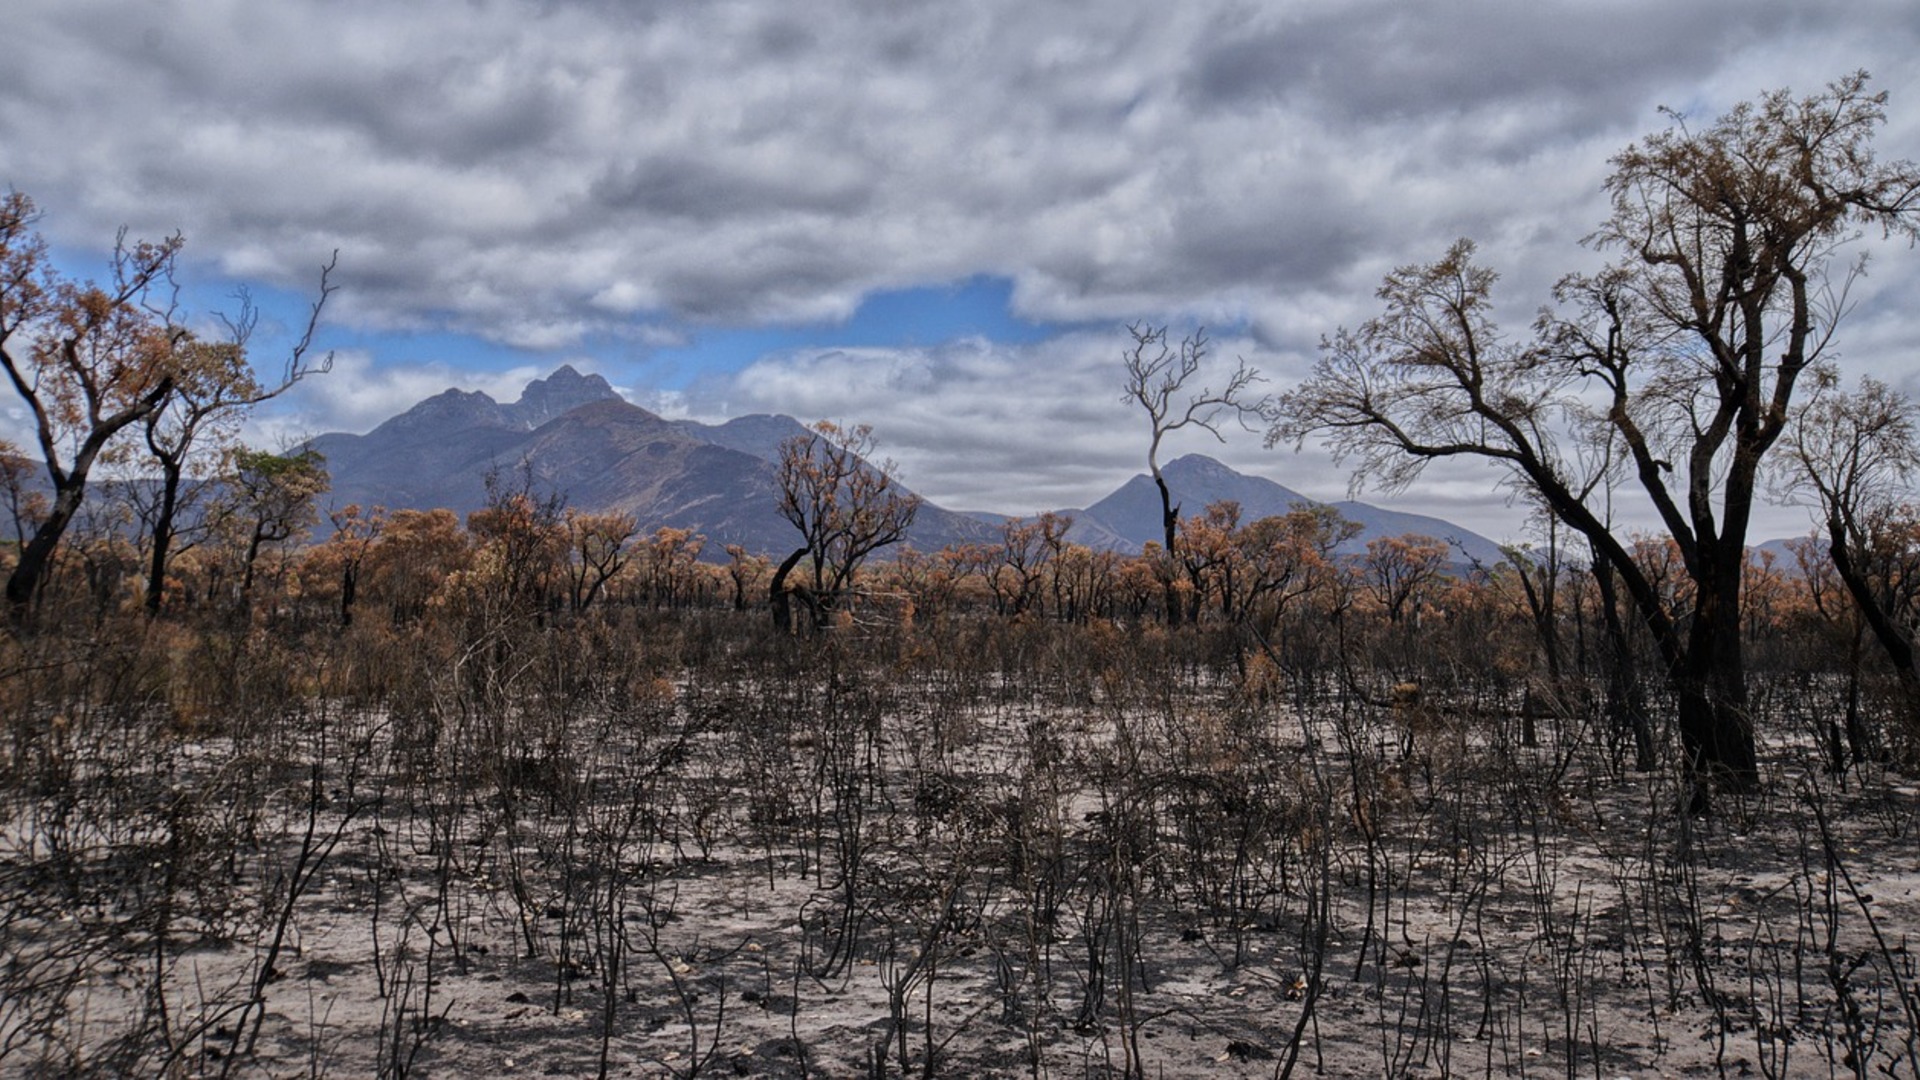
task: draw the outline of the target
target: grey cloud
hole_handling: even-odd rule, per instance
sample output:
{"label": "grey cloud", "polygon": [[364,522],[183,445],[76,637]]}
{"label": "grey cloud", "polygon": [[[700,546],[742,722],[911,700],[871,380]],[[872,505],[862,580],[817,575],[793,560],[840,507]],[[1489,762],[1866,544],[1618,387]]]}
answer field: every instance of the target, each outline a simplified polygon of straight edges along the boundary
{"label": "grey cloud", "polygon": [[1246,108],[1293,102],[1345,122],[1372,122],[1547,102],[1569,105],[1585,124],[1618,124],[1620,107],[1634,105],[1646,91],[1663,81],[1693,77],[1718,65],[1721,57],[1758,38],[1797,27],[1802,7],[1779,0],[1740,5],[1737,13],[1722,5],[1632,0],[1626,4],[1548,5],[1519,0],[1415,6],[1383,0],[1359,3],[1282,8],[1266,19],[1222,22],[1211,46],[1197,52],[1185,87],[1208,105]]}
{"label": "grey cloud", "polygon": [[817,167],[794,171],[770,169],[747,153],[733,160],[707,160],[680,151],[649,157],[605,170],[589,187],[590,207],[597,212],[665,216],[703,221],[776,216],[787,211],[851,216],[870,202],[872,172],[844,163],[822,163]]}
{"label": "grey cloud", "polygon": [[[844,316],[868,290],[1000,274],[1013,278],[1022,315],[1048,319],[1251,318],[1270,347],[1312,350],[1307,317],[1363,310],[1381,270],[1432,255],[1457,235],[1479,235],[1529,307],[1604,209],[1597,186],[1607,155],[1658,122],[1653,103],[1716,107],[1785,82],[1807,89],[1854,66],[1876,68],[1899,113],[1920,113],[1915,19],[1894,0],[1866,0],[1846,17],[1814,22],[1784,0],[1713,0],[1699,4],[1365,3],[1038,4],[1023,0],[933,6],[834,0],[812,5],[422,0],[418,3],[21,0],[0,74],[0,181],[37,195],[60,242],[98,246],[123,221],[144,232],[186,231],[190,254],[270,284],[306,288],[315,262],[341,248],[340,314],[377,326],[438,326],[507,341],[567,342],[675,320],[756,322]],[[1920,122],[1889,127],[1912,157]]]}

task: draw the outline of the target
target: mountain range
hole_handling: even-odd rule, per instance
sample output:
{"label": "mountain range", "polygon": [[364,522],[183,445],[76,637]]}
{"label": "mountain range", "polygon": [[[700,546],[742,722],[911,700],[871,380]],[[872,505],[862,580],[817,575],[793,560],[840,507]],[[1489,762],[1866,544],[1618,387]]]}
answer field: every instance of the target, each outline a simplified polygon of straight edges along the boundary
{"label": "mountain range", "polygon": [[[573,508],[631,513],[646,532],[666,525],[706,534],[709,554],[717,558],[727,543],[777,557],[796,546],[796,532],[776,511],[774,469],[781,443],[808,430],[791,416],[751,415],[716,424],[666,419],[624,400],[604,379],[565,366],[527,385],[518,401],[503,405],[484,393],[451,389],[420,402],[363,435],[330,432],[307,444],[324,455],[332,480],[330,504],[424,509],[444,506],[464,515],[485,505],[487,476],[496,470],[512,484],[523,467],[537,490],[562,494]],[[1239,501],[1245,523],[1313,501],[1269,479],[1247,476],[1203,455],[1187,455],[1161,468],[1184,514],[1194,514],[1221,498]],[[1159,495],[1151,479],[1142,473],[1085,509],[1063,510],[1076,521],[1068,538],[1088,546],[1132,553],[1161,536]],[[1494,542],[1439,518],[1402,513],[1356,502],[1331,504],[1364,529],[1350,545],[1357,548],[1376,537],[1419,533],[1451,541],[1463,558],[1492,563],[1501,556]],[[922,550],[997,539],[1001,515],[957,513],[925,502],[908,537]]]}

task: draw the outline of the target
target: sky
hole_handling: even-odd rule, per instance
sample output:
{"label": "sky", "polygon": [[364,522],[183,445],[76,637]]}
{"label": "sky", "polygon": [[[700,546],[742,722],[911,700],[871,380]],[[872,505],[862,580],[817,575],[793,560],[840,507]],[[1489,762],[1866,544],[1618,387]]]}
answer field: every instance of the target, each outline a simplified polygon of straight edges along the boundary
{"label": "sky", "polygon": [[[361,430],[450,385],[507,400],[564,362],[604,376],[639,406],[705,421],[763,411],[868,424],[908,485],[946,507],[1023,514],[1090,503],[1146,467],[1147,420],[1121,397],[1130,323],[1208,329],[1217,380],[1243,359],[1282,392],[1311,369],[1321,337],[1378,313],[1373,291],[1389,269],[1436,258],[1463,235],[1502,276],[1496,295],[1505,325],[1522,334],[1556,278],[1602,262],[1579,242],[1603,219],[1609,157],[1667,124],[1661,106],[1701,123],[1772,88],[1807,93],[1860,68],[1890,97],[1880,156],[1920,160],[1920,11],[1911,2],[1334,0],[920,4],[883,0],[416,0],[13,0],[0,72],[0,184],[34,197],[60,264],[76,275],[101,274],[115,235],[187,237],[179,275],[189,313],[210,321],[244,285],[265,312],[255,362],[273,371],[315,297],[321,264],[339,252],[317,344],[335,353],[332,373],[303,383],[255,420],[254,439]],[[1838,343],[1844,366],[1916,392],[1920,253],[1872,236],[1872,263]],[[1199,451],[1318,498],[1346,498],[1349,478],[1312,445],[1299,454],[1234,427],[1176,435],[1162,459]],[[1498,539],[1517,536],[1522,521],[1484,466],[1439,468],[1385,505],[1444,516]],[[1769,505],[1757,521],[1762,536],[1804,532],[1804,510]]]}

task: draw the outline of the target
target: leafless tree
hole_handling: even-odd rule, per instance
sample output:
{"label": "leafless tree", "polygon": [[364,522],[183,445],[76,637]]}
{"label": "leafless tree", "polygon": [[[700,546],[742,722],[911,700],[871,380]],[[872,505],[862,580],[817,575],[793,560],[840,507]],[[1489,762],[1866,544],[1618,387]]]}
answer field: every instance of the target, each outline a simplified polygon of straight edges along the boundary
{"label": "leafless tree", "polygon": [[[1162,445],[1167,435],[1188,427],[1205,430],[1224,443],[1219,424],[1229,414],[1244,422],[1248,415],[1259,415],[1264,401],[1249,398],[1253,387],[1262,380],[1257,370],[1240,361],[1219,391],[1206,386],[1187,394],[1187,383],[1202,371],[1210,343],[1203,328],[1169,345],[1167,327],[1136,323],[1127,327],[1134,344],[1125,352],[1126,382],[1123,400],[1139,404],[1149,417],[1151,438],[1148,453],[1149,470],[1160,495],[1166,558],[1175,559],[1180,509],[1174,502],[1158,461]],[[1181,622],[1181,604],[1170,575],[1166,596],[1166,617],[1170,626]]]}

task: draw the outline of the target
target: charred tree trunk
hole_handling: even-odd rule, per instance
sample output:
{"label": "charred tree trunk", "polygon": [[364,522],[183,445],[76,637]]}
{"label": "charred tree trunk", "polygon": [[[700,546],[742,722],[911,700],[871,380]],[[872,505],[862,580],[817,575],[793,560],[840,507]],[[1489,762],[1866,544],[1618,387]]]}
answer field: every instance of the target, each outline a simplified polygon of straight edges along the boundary
{"label": "charred tree trunk", "polygon": [[1601,561],[1593,569],[1600,597],[1605,634],[1601,655],[1605,670],[1605,713],[1612,731],[1630,733],[1634,745],[1636,771],[1652,771],[1656,763],[1652,732],[1640,686],[1635,657],[1622,614],[1612,568]]}
{"label": "charred tree trunk", "polygon": [[351,627],[353,619],[353,608],[357,598],[358,565],[350,560],[342,569],[340,609],[339,609],[341,628]]}
{"label": "charred tree trunk", "polygon": [[[49,570],[54,552],[82,502],[92,463],[115,434],[159,409],[172,392],[173,382],[167,377],[131,407],[114,417],[98,421],[74,455],[72,467],[64,472],[54,467],[51,437],[42,436],[56,488],[52,509],[25,545],[7,583],[5,594],[15,624],[23,622]],[[11,374],[15,368],[9,357],[6,366]],[[16,375],[15,386],[27,393]]]}
{"label": "charred tree trunk", "polygon": [[1162,517],[1164,540],[1164,557],[1169,561],[1165,582],[1165,616],[1167,625],[1171,628],[1181,625],[1183,613],[1176,585],[1178,566],[1176,559],[1176,546],[1179,512],[1179,507],[1173,504],[1169,488],[1156,465],[1153,469],[1153,477],[1162,502]]}
{"label": "charred tree trunk", "polygon": [[80,506],[84,496],[85,480],[80,481],[62,487],[57,493],[49,513],[21,550],[19,560],[8,579],[6,590],[7,601],[16,619],[23,618],[37,596],[51,565],[53,555],[64,533]]}
{"label": "charred tree trunk", "polygon": [[162,457],[162,486],[151,537],[152,549],[148,571],[147,591],[144,601],[145,608],[149,616],[157,616],[162,609],[167,565],[175,532],[174,521],[178,506],[178,496],[181,479],[181,470],[178,464]]}
{"label": "charred tree trunk", "polygon": [[243,608],[250,604],[251,595],[255,579],[255,568],[258,555],[267,537],[264,524],[257,524],[252,532],[244,558],[242,579],[240,592]]}
{"label": "charred tree trunk", "polygon": [[790,634],[792,629],[791,595],[787,587],[787,579],[800,560],[808,554],[810,547],[802,547],[797,549],[780,564],[769,585],[769,596],[774,626],[778,632]]}
{"label": "charred tree trunk", "polygon": [[[1685,762],[1697,787],[1707,783],[1737,792],[1751,792],[1759,787],[1755,732],[1749,711],[1739,621],[1740,566],[1722,564],[1699,587],[1687,647],[1673,674],[1678,704],[1677,720]],[[1696,807],[1704,796],[1703,787],[1695,796]]]}

